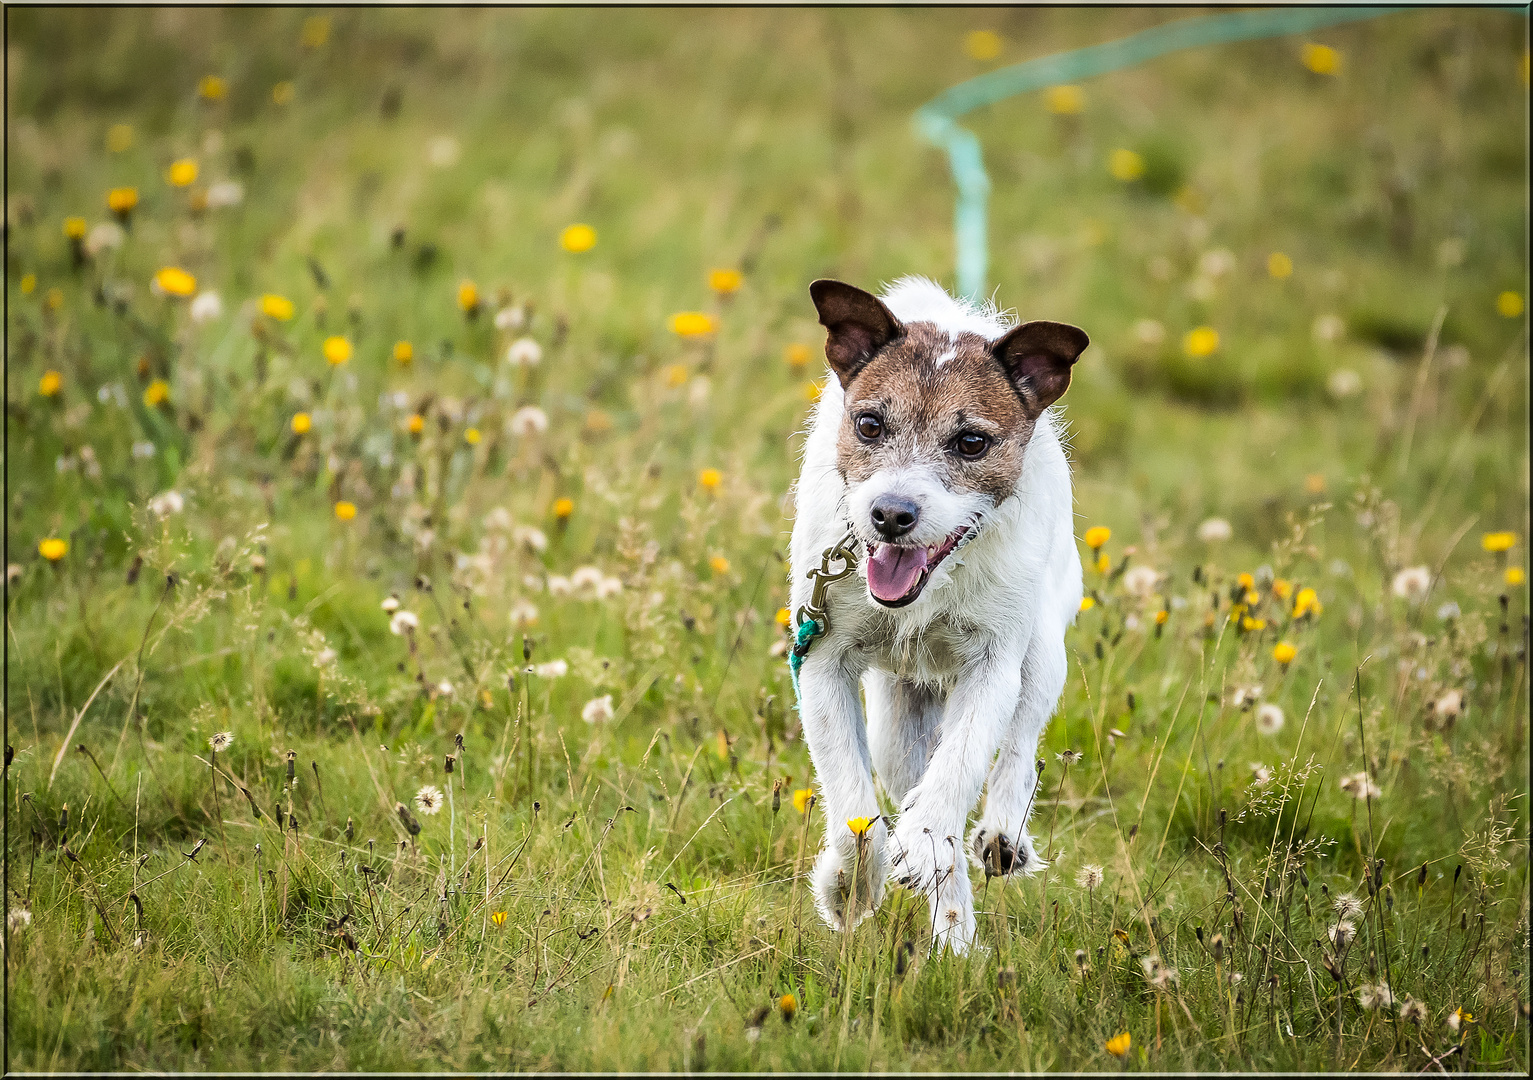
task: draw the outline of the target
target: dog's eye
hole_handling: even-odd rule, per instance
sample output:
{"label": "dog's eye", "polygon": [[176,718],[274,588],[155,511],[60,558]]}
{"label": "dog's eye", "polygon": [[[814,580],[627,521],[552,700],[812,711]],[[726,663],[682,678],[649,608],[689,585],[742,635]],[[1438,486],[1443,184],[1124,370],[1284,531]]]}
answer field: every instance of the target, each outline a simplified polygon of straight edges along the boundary
{"label": "dog's eye", "polygon": [[953,446],[959,455],[965,459],[976,460],[984,456],[990,447],[991,443],[990,439],[986,436],[970,432],[959,435],[954,441]]}
{"label": "dog's eye", "polygon": [[870,413],[864,413],[857,417],[855,423],[857,432],[862,441],[870,443],[879,440],[884,432],[883,422],[877,415]]}

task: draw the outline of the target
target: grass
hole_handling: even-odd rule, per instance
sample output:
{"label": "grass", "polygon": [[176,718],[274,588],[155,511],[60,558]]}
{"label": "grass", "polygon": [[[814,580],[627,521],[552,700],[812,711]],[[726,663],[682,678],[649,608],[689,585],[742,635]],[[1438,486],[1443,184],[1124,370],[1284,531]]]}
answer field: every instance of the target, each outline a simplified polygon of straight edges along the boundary
{"label": "grass", "polygon": [[[1339,74],[1313,75],[1290,38],[1180,54],[1086,84],[1084,111],[1056,116],[1033,94],[973,116],[993,178],[992,262],[1001,303],[1084,326],[1094,338],[1067,399],[1081,523],[1112,528],[1069,645],[1072,662],[1032,821],[1048,873],[976,885],[984,952],[928,956],[924,902],[897,888],[848,942],[819,924],[799,875],[822,841],[808,764],[780,651],[789,483],[819,361],[807,282],[950,271],[952,191],[940,154],[914,140],[909,115],[936,91],[997,64],[1113,37],[1169,17],[1156,11],[344,11],[315,22],[292,11],[8,9],[7,464],[7,1065],[34,1070],[451,1069],[1481,1069],[1528,1069],[1527,318],[1497,310],[1527,295],[1527,20],[1490,10],[1408,12],[1322,33],[1344,59]],[[76,258],[63,221],[110,222],[105,192],[129,185],[140,195],[122,242]],[[161,266],[186,269],[223,309],[204,321],[149,286]],[[716,319],[716,334],[679,338],[668,317],[692,309]],[[965,34],[988,27],[1003,41],[994,61],[965,55]],[[1141,154],[1141,181],[1114,180],[1106,164],[1117,148]],[[561,251],[560,230],[581,221],[597,230],[591,251]],[[1191,357],[1182,342],[1199,325],[1218,331],[1217,350]],[[501,360],[522,335],[540,343],[537,367]],[[743,270],[737,293],[710,292],[712,267]],[[243,185],[238,205],[205,205],[223,180]],[[165,170],[189,156],[199,179],[173,188]],[[261,313],[264,293],[294,301],[291,320]],[[344,366],[324,362],[329,336],[353,343]],[[419,624],[391,634],[390,594]],[[428,784],[448,798],[429,816],[413,799]],[[1229,541],[1198,538],[1210,517],[1230,522]],[[1322,608],[1294,617],[1304,587]]]}

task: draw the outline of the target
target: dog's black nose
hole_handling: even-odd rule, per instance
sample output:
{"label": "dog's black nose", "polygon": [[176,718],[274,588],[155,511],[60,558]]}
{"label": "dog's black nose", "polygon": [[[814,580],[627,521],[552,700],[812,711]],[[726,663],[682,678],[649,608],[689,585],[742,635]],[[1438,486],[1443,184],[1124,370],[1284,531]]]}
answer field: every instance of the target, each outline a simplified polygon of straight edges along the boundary
{"label": "dog's black nose", "polygon": [[872,504],[871,515],[873,523],[878,532],[887,540],[893,540],[911,531],[917,523],[920,511],[918,506],[913,500],[893,495],[882,495]]}

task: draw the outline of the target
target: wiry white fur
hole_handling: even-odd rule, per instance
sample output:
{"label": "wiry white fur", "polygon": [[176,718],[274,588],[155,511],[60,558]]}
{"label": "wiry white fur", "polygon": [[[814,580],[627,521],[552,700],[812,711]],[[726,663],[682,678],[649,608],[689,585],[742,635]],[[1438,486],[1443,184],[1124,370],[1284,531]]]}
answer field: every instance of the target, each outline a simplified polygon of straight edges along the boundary
{"label": "wiry white fur", "polygon": [[[828,839],[812,873],[818,908],[832,926],[854,925],[879,904],[888,872],[924,890],[931,904],[935,948],[947,944],[962,952],[973,943],[975,924],[964,833],[967,817],[989,780],[984,808],[974,837],[1003,837],[1024,856],[1026,873],[1042,868],[1025,828],[1037,775],[1034,762],[1038,738],[1059,699],[1068,670],[1063,638],[1082,601],[1082,571],[1074,539],[1070,471],[1052,408],[1036,424],[1014,493],[985,514],[972,539],[943,562],[914,603],[892,610],[875,603],[867,589],[865,564],[829,591],[830,632],[815,643],[801,671],[801,714],[820,789]],[[852,500],[837,467],[836,443],[844,409],[843,389],[832,375],[813,415],[796,492],[797,513],[791,544],[793,612],[809,600],[812,583],[806,575],[851,523],[869,540],[865,500]],[[928,279],[904,278],[888,290],[883,301],[902,322],[931,321],[952,334],[967,330],[993,340],[1010,330],[1010,320],[997,311],[956,300]],[[873,777],[875,765],[882,787],[900,810],[892,833],[876,821],[860,862],[847,820],[881,815]],[[969,496],[945,491],[951,515]],[[866,728],[858,688],[867,690]],[[848,912],[855,871],[855,907]]]}

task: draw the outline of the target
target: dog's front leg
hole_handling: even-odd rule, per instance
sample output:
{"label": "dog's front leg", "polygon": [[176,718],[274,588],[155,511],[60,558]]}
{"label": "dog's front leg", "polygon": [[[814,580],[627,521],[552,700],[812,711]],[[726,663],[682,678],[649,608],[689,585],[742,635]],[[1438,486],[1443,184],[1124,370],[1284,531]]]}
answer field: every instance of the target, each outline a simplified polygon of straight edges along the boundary
{"label": "dog's front leg", "polygon": [[[875,793],[858,685],[861,672],[845,653],[832,648],[829,640],[821,642],[805,661],[800,676],[802,722],[820,790],[819,803],[824,813],[827,843],[816,862],[812,877],[817,907],[823,918],[839,931],[852,927],[878,906],[884,892],[886,831]],[[847,822],[861,816],[872,822],[860,847]]]}
{"label": "dog's front leg", "polygon": [[1020,687],[1020,663],[1009,654],[986,659],[961,676],[947,704],[938,743],[922,781],[905,797],[890,843],[892,871],[898,881],[926,892],[931,908],[935,950],[950,944],[957,952],[966,952],[974,939],[975,921],[963,842],[965,820],[979,797],[992,760],[1016,708]]}

